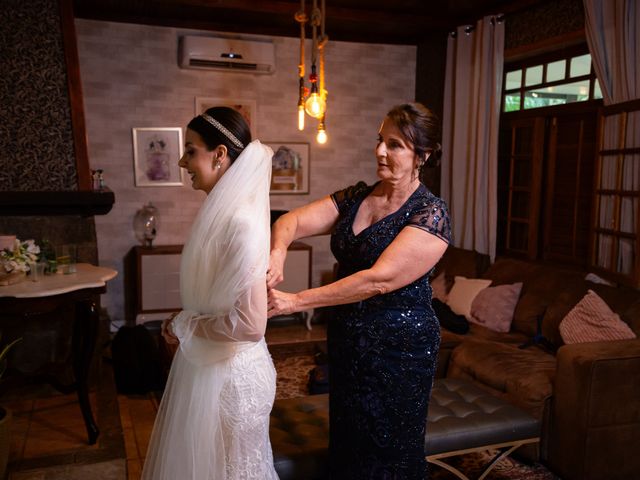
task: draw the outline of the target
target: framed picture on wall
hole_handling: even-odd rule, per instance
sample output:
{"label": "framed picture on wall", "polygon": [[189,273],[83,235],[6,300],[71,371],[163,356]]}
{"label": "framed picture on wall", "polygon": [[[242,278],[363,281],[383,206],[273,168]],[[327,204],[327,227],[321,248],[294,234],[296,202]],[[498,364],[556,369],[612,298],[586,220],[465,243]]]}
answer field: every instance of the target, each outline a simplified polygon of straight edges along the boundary
{"label": "framed picture on wall", "polygon": [[178,127],[169,127],[165,128],[132,128],[133,139],[134,171],[135,184],[137,187],[168,186],[183,186],[183,169],[179,167],[178,162],[182,155],[183,149],[182,129]]}
{"label": "framed picture on wall", "polygon": [[252,134],[252,138],[257,138],[257,108],[255,100],[251,100],[235,98],[196,97],[195,98],[195,115],[199,115],[209,108],[216,106],[225,106],[233,108],[242,114],[249,126]]}
{"label": "framed picture on wall", "polygon": [[309,181],[310,165],[309,154],[310,148],[308,143],[278,142],[265,142],[265,144],[272,148],[274,154],[272,158],[272,173],[270,194],[309,194]]}

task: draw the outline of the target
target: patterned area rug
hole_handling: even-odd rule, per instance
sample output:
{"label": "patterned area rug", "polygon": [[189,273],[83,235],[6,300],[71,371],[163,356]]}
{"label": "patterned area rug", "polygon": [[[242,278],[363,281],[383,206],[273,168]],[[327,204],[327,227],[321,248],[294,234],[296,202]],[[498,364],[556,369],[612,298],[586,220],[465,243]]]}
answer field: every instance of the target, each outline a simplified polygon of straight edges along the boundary
{"label": "patterned area rug", "polygon": [[286,346],[275,348],[270,348],[271,353],[277,373],[276,394],[276,399],[283,399],[299,397],[309,395],[308,386],[309,373],[315,365],[314,351],[312,346],[307,345],[305,346]]}
{"label": "patterned area rug", "polygon": [[[529,464],[523,463],[510,457],[506,457],[499,462],[484,479],[490,480],[561,480],[543,466],[537,463]],[[477,478],[482,474],[484,468],[493,458],[497,452],[488,450],[484,452],[472,453],[448,459],[447,463],[453,466],[472,479]],[[436,465],[430,465],[430,480],[460,480],[454,474]]]}
{"label": "patterned area rug", "polygon": [[[279,347],[270,349],[277,373],[276,399],[291,398],[308,395],[308,387],[309,373],[316,363],[314,357],[315,347],[307,345]],[[560,480],[554,475],[543,466],[537,463],[527,464],[509,457],[501,460],[485,478],[489,480]],[[470,478],[477,478],[481,475],[485,465],[489,463],[495,455],[496,451],[485,451],[487,452],[474,453],[447,459],[448,463],[461,471]],[[460,480],[454,474],[436,465],[430,465],[430,480]]]}

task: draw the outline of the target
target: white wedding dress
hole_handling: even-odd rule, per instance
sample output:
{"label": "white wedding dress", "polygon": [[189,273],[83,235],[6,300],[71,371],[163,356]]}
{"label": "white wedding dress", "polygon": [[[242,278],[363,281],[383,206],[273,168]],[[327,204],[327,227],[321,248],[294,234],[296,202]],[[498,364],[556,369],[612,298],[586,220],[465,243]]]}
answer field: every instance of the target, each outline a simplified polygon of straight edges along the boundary
{"label": "white wedding dress", "polygon": [[275,396],[275,370],[264,339],[267,317],[266,276],[269,248],[269,192],[272,151],[257,140],[248,145],[211,191],[197,215],[182,254],[180,287],[183,309],[173,320],[172,329],[180,340],[156,419],[142,474],[143,480],[212,480],[277,479],[269,437],[269,416]]}

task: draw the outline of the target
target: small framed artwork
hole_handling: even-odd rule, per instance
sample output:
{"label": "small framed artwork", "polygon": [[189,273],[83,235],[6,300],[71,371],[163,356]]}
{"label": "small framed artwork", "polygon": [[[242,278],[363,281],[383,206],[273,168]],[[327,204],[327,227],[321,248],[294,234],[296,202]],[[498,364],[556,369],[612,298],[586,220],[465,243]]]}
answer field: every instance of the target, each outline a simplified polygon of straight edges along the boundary
{"label": "small framed artwork", "polygon": [[264,143],[273,149],[274,154],[272,158],[272,174],[270,192],[272,194],[309,194],[309,173],[310,168],[309,153],[309,143],[301,143],[266,142]]}
{"label": "small framed artwork", "polygon": [[233,108],[242,114],[249,126],[252,134],[252,138],[257,138],[257,108],[255,100],[251,100],[235,98],[196,97],[195,98],[195,115],[199,115],[209,108],[217,106],[225,106]]}
{"label": "small framed artwork", "polygon": [[182,129],[178,127],[170,127],[166,128],[132,128],[133,140],[134,166],[135,185],[139,187],[160,186],[183,186],[182,168],[179,167],[178,163],[183,151]]}

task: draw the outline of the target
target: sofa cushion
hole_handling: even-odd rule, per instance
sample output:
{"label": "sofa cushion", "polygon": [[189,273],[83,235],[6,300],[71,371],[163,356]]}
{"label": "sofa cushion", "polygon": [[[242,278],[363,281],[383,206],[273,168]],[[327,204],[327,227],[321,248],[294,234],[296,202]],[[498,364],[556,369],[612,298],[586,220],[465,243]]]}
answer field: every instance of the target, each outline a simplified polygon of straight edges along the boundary
{"label": "sofa cushion", "polygon": [[619,315],[612,311],[602,298],[596,294],[593,290],[589,289],[586,295],[569,312],[560,323],[559,330],[563,340],[567,344],[602,341],[632,339],[635,335],[626,323],[621,320]]}
{"label": "sofa cushion", "polygon": [[468,339],[452,351],[447,373],[447,377],[472,379],[491,390],[497,392],[514,404],[528,411],[536,418],[541,418],[545,400],[551,395],[556,366],[555,356],[537,348],[520,349],[516,345],[512,344],[474,340]]}
{"label": "sofa cushion", "polygon": [[487,327],[491,330],[498,332],[509,332],[514,315],[514,311],[519,298],[522,287],[522,282],[511,284],[485,288],[478,293],[471,304],[471,316],[470,321]]}
{"label": "sofa cushion", "polygon": [[552,300],[548,296],[532,291],[522,293],[514,311],[514,316],[512,322],[512,330],[520,332],[531,338],[535,336],[538,332],[538,321],[541,322],[547,308]]}
{"label": "sofa cushion", "polygon": [[569,270],[512,258],[499,258],[481,277],[493,280],[492,286],[511,284],[522,281],[523,286],[520,300],[517,305],[512,323],[512,329],[519,331],[531,337],[537,334],[537,323],[543,316],[548,306],[552,304],[557,296],[567,284],[571,284],[575,281],[582,281],[583,273],[569,269]]}
{"label": "sofa cushion", "polygon": [[480,277],[490,265],[490,258],[487,254],[482,254],[474,250],[470,250],[449,246],[435,267],[435,276],[444,271],[450,287],[453,284],[453,280],[456,275],[464,276],[468,278],[473,278]]}
{"label": "sofa cushion", "polygon": [[455,276],[454,283],[447,298],[447,304],[455,314],[466,316],[467,320],[471,320],[471,305],[473,300],[480,291],[491,284],[491,280],[472,278],[468,278],[460,276]]}

